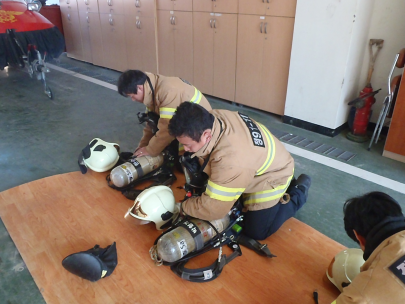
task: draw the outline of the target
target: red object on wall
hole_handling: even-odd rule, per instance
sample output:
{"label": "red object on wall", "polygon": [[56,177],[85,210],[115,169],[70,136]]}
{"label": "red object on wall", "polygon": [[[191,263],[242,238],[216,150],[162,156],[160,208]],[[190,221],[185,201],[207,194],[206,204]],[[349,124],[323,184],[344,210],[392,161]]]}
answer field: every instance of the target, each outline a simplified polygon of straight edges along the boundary
{"label": "red object on wall", "polygon": [[49,20],[52,23],[58,28],[60,32],[64,35],[61,14],[60,6],[58,5],[47,5],[42,7],[39,13]]}
{"label": "red object on wall", "polygon": [[[353,134],[359,136],[366,136],[367,132],[367,128],[369,120],[372,105],[376,102],[375,101],[374,95],[372,95],[364,99],[364,106],[360,108],[357,108],[356,111],[354,120],[353,125]],[[366,86],[360,93],[359,99],[373,92],[373,89],[370,84],[370,86]]]}

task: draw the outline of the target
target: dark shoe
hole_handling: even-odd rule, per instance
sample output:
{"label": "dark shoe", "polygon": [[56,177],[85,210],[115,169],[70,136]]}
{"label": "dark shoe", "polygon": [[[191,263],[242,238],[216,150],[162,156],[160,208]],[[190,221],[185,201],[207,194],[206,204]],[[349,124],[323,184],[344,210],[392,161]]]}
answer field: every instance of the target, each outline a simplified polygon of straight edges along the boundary
{"label": "dark shoe", "polygon": [[296,187],[302,191],[304,192],[306,199],[308,196],[308,192],[311,185],[311,177],[305,174],[301,174],[296,181]]}

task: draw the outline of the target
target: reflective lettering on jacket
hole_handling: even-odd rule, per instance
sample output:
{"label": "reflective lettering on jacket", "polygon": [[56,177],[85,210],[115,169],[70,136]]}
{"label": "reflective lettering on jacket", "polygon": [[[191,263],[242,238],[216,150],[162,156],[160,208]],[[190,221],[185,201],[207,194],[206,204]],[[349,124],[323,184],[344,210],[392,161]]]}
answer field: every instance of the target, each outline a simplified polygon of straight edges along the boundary
{"label": "reflective lettering on jacket", "polygon": [[262,166],[259,169],[256,174],[257,176],[261,175],[266,172],[272,163],[276,152],[275,145],[273,137],[270,132],[266,127],[259,123],[257,123],[261,129],[264,134],[268,144],[268,151],[266,160]]}
{"label": "reflective lettering on jacket", "polygon": [[279,186],[273,189],[252,193],[247,193],[243,194],[243,201],[245,205],[258,203],[267,202],[272,200],[281,198],[283,196],[287,189],[293,177],[293,175],[292,174],[289,178],[287,183]]}
{"label": "reflective lettering on jacket", "polygon": [[222,201],[232,201],[238,199],[243,192],[244,192],[245,188],[228,188],[214,183],[210,180],[208,180],[208,184],[206,189],[206,193],[210,198]]}

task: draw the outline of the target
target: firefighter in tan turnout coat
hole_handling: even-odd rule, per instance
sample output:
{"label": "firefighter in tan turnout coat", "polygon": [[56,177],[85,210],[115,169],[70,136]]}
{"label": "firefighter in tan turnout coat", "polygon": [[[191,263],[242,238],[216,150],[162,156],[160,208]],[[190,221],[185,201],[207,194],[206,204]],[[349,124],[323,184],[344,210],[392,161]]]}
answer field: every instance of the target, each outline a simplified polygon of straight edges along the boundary
{"label": "firefighter in tan turnout coat", "polygon": [[405,218],[402,213],[401,206],[390,196],[381,192],[372,192],[362,196],[350,199],[344,204],[344,219],[345,229],[348,236],[358,243],[364,252],[363,257],[365,261],[364,265],[360,268],[360,272],[344,290],[332,304],[364,304],[368,303],[379,304],[400,304],[405,303]]}
{"label": "firefighter in tan turnout coat", "polygon": [[143,156],[147,155],[156,156],[175,139],[169,134],[167,129],[170,119],[172,118],[177,106],[186,101],[200,105],[206,109],[211,111],[211,107],[208,101],[200,91],[186,81],[176,77],[167,77],[162,75],[139,71],[140,70],[128,70],[121,75],[118,81],[118,92],[125,97],[129,97],[134,101],[142,102],[146,107],[146,112],[154,112],[160,117],[157,126],[158,130],[154,137],[151,129],[147,125],[144,129],[143,136],[134,154],[137,156]]}
{"label": "firefighter in tan turnout coat", "polygon": [[295,181],[294,176],[294,161],[290,154],[278,140],[269,131],[266,127],[241,113],[224,110],[214,110],[210,112],[198,105],[190,103],[184,103],[178,107],[176,112],[169,124],[169,131],[184,147],[185,151],[194,152],[194,156],[201,158],[200,164],[208,158],[204,171],[209,177],[206,191],[199,197],[191,197],[182,203],[182,210],[188,215],[206,220],[222,219],[230,210],[238,198],[242,195],[245,214],[244,220],[245,226],[243,230],[245,234],[254,239],[264,239],[274,232],[304,204],[307,198],[310,179],[307,175],[302,175]]}

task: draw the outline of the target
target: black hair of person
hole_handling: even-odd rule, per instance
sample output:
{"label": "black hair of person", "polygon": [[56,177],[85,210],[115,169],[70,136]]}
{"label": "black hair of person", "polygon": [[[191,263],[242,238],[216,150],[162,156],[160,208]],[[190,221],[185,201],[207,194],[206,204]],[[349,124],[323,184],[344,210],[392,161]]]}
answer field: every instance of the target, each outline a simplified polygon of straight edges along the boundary
{"label": "black hair of person", "polygon": [[197,104],[189,102],[184,102],[179,106],[178,106],[174,115],[170,121],[168,127],[169,132],[171,136],[177,137],[186,136],[197,142],[199,142],[204,131],[208,129],[212,129],[213,125],[215,119],[214,116],[201,106]]}
{"label": "black hair of person", "polygon": [[359,243],[353,231],[354,230],[360,235],[365,238],[374,227],[383,221],[388,217],[394,217],[403,216],[401,207],[395,199],[388,195],[382,192],[371,192],[364,195],[352,198],[346,201],[343,207],[345,231],[350,238],[356,242]]}
{"label": "black hair of person", "polygon": [[137,86],[140,85],[144,85],[147,80],[147,75],[143,72],[139,70],[128,70],[123,73],[120,76],[118,80],[117,85],[118,93],[123,96],[127,98],[127,94],[137,94]]}

